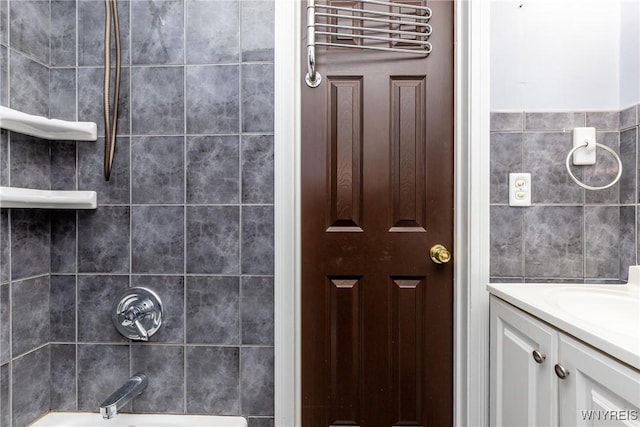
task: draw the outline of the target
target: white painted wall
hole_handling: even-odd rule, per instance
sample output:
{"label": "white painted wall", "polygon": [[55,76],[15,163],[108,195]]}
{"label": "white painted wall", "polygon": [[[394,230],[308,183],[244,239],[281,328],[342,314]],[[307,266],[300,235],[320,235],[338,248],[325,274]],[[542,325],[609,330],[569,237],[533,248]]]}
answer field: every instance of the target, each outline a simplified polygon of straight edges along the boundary
{"label": "white painted wall", "polygon": [[621,6],[621,24],[620,47],[620,107],[624,108],[640,102],[640,0],[623,0]]}
{"label": "white painted wall", "polygon": [[[620,36],[621,2],[629,0],[492,0],[491,7],[491,110],[525,110],[534,111],[571,110],[616,110],[620,108]],[[625,74],[625,87],[630,84]]]}

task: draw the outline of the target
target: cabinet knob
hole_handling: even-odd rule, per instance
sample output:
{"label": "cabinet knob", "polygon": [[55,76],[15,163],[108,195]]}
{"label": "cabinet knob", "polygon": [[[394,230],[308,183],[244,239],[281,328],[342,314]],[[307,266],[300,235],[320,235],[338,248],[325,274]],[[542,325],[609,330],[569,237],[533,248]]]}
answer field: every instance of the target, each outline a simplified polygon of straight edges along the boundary
{"label": "cabinet knob", "polygon": [[537,350],[534,350],[532,353],[533,359],[534,359],[536,363],[541,364],[543,363],[547,356],[541,353]]}
{"label": "cabinet knob", "polygon": [[569,376],[570,372],[560,364],[556,364],[554,367],[555,372],[557,376],[561,379],[565,379]]}

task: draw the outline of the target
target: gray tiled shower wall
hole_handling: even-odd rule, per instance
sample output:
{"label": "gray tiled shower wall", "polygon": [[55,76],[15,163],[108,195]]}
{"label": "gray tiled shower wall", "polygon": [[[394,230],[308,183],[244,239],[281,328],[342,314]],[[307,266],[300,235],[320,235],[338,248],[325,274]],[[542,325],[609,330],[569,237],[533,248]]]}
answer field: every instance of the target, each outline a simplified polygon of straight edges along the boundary
{"label": "gray tiled shower wall", "polygon": [[[104,2],[97,0],[0,0],[0,104],[53,118],[98,122],[99,142],[47,141],[3,132],[0,141],[0,184],[19,187],[98,191],[99,208],[91,212],[0,209],[0,426],[22,427],[49,410],[96,410],[97,405],[137,370],[149,374],[150,386],[130,407],[134,412],[157,412],[240,415],[248,416],[251,426],[273,426],[273,53],[274,1],[172,0],[118,1],[123,47],[123,70],[117,146],[112,177],[108,183],[102,178],[102,99]],[[165,324],[149,343],[129,342],[115,332],[108,312],[115,296],[128,286],[146,286],[156,291],[165,302]]]}
{"label": "gray tiled shower wall", "polygon": [[[620,111],[539,113],[535,112],[494,112],[491,116],[490,191],[491,245],[490,275],[493,282],[549,282],[618,283],[627,281],[627,268],[638,263],[638,194],[640,190],[638,171],[638,127],[640,115],[640,104]],[[622,158],[623,172],[619,183],[609,189],[598,191],[584,190],[571,180],[565,168],[565,160],[572,147],[573,127],[596,127],[598,142],[615,150]],[[614,178],[617,172],[617,164],[614,158],[600,149],[595,166],[574,166],[572,170],[578,179],[592,186],[603,186]],[[531,172],[532,202],[531,207],[509,207],[508,202],[508,175],[512,172]]]}

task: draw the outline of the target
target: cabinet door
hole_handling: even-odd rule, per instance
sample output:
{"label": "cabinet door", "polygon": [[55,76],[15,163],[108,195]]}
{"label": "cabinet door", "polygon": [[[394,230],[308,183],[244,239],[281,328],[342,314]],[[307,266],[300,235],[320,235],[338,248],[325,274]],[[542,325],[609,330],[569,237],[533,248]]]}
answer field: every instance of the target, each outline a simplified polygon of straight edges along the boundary
{"label": "cabinet door", "polygon": [[[508,427],[525,426],[557,426],[557,385],[556,378],[553,374],[553,357],[556,353],[557,333],[550,327],[495,297],[491,297],[491,337],[490,370],[491,382],[490,389],[491,425]],[[535,362],[533,354],[534,349],[547,356],[542,363]]]}
{"label": "cabinet door", "polygon": [[640,372],[635,370],[564,334],[560,334],[559,355],[559,363],[570,372],[566,379],[559,381],[560,425],[565,426],[640,426]]}

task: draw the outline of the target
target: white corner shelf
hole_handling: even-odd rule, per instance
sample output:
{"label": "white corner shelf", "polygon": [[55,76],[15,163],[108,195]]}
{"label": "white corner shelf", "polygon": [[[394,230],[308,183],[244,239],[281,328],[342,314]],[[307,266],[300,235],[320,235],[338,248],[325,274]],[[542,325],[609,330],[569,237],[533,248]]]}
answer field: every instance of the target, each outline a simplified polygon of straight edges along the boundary
{"label": "white corner shelf", "polygon": [[51,140],[64,140],[93,141],[97,141],[97,125],[93,122],[77,122],[54,119],[50,119],[40,116],[27,114],[4,106],[0,106],[0,128],[40,138]]}
{"label": "white corner shelf", "polygon": [[95,191],[61,191],[41,190],[12,187],[6,187],[0,186],[0,208],[24,208],[47,209],[97,209],[97,195]]}

